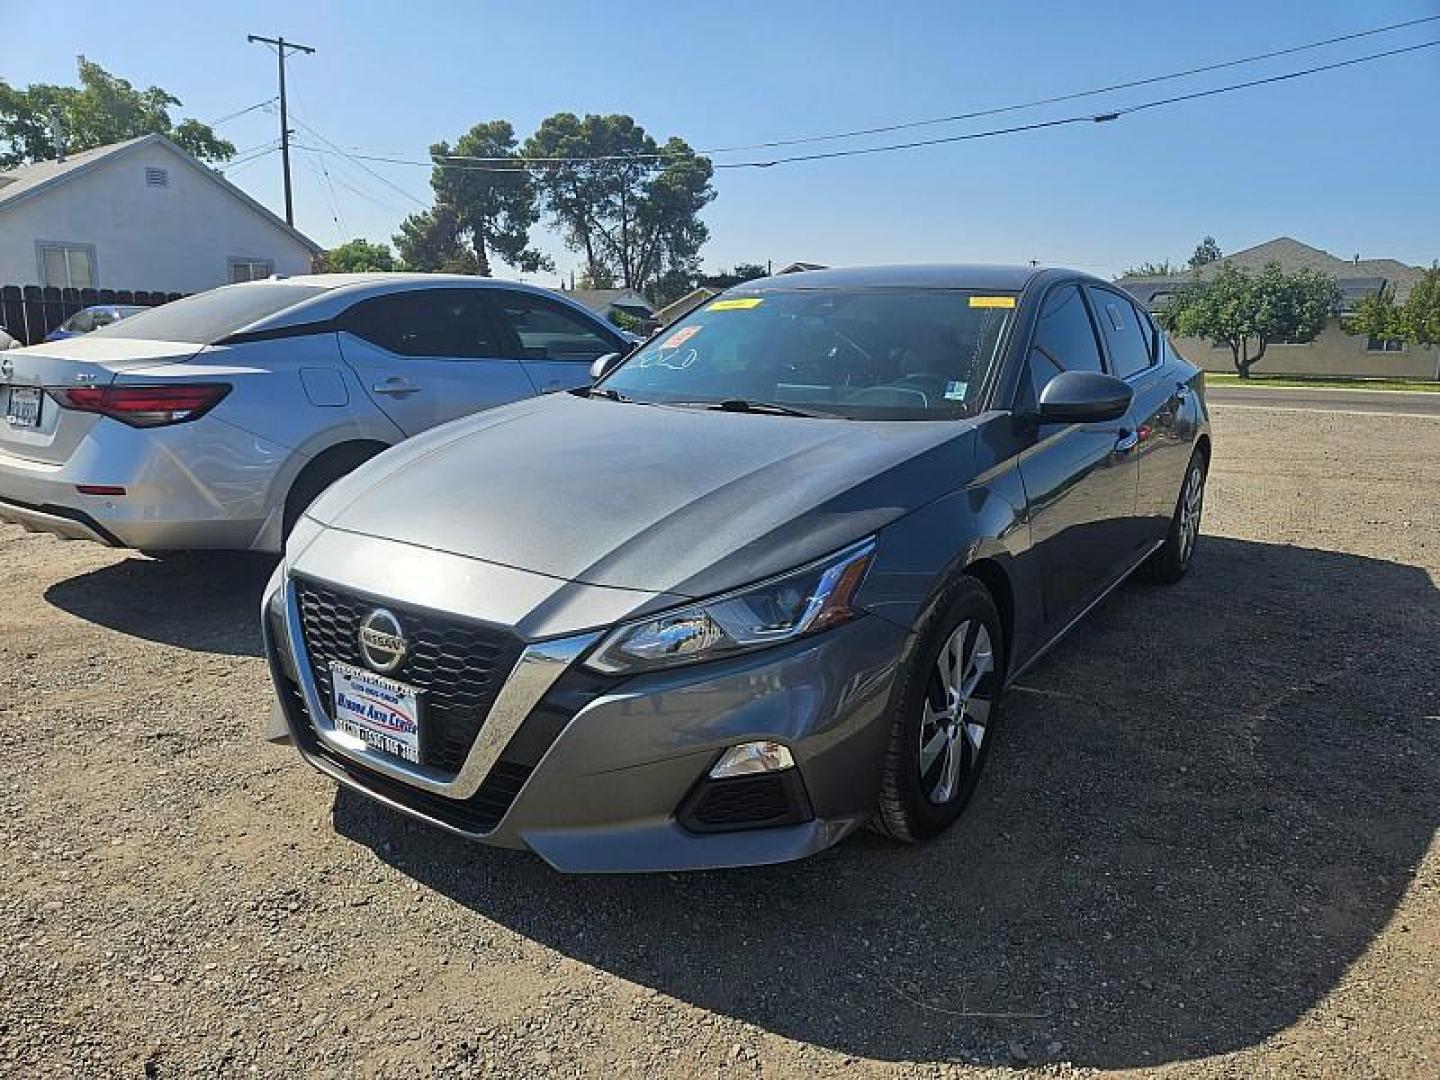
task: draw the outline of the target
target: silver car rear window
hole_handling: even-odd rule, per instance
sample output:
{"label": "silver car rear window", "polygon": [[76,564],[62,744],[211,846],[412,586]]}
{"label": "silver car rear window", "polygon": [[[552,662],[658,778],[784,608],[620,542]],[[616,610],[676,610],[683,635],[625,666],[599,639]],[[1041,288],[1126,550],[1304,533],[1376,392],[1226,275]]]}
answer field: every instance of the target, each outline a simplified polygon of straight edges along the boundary
{"label": "silver car rear window", "polygon": [[211,344],[325,291],[325,287],[288,283],[251,283],[222,287],[165,304],[95,330],[90,336],[94,338],[122,338]]}

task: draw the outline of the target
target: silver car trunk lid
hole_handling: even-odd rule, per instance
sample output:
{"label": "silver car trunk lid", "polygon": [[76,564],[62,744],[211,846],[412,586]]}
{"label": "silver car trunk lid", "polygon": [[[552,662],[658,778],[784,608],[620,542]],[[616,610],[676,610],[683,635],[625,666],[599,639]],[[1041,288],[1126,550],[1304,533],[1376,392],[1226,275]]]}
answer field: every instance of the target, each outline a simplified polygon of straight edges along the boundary
{"label": "silver car trunk lid", "polygon": [[99,418],[94,414],[62,409],[51,394],[40,394],[38,425],[16,423],[11,416],[27,410],[12,407],[11,395],[31,397],[30,391],[110,384],[119,374],[131,370],[187,361],[205,347],[193,343],[81,337],[0,353],[0,454],[51,464],[63,464]]}

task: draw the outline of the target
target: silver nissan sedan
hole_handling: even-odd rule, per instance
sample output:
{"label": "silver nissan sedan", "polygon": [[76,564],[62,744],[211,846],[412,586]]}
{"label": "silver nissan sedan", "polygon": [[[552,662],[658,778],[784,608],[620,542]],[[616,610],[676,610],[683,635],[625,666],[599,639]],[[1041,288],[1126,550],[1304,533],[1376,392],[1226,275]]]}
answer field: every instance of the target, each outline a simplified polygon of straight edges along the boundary
{"label": "silver nissan sedan", "polygon": [[747,283],[712,301],[625,358],[601,357],[589,388],[508,405],[433,430],[384,453],[329,489],[300,519],[262,603],[262,626],[277,697],[271,732],[329,777],[388,806],[468,838],[533,851],[561,871],[656,871],[773,863],[814,854],[866,823],[902,842],[936,836],[962,815],[991,747],[1006,686],[1130,573],[1169,582],[1185,573],[1195,548],[1211,446],[1202,378],[1123,290],[1071,271],[985,265],[810,271]]}

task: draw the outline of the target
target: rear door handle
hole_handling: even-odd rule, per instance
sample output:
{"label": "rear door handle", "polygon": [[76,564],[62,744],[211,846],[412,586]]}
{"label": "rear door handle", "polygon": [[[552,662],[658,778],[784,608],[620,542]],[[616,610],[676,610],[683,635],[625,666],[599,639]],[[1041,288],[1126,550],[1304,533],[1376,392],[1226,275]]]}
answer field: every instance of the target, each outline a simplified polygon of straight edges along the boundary
{"label": "rear door handle", "polygon": [[1140,432],[1122,429],[1116,442],[1114,449],[1117,454],[1127,453],[1135,448],[1140,440]]}
{"label": "rear door handle", "polygon": [[371,387],[374,393],[390,396],[401,397],[418,392],[420,388],[399,377],[394,377]]}

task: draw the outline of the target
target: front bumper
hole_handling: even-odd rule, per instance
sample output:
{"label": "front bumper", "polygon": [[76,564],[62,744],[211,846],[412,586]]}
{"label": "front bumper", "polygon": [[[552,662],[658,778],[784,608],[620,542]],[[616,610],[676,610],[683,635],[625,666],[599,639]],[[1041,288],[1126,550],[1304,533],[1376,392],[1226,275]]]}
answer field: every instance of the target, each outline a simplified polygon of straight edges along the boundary
{"label": "front bumper", "polygon": [[[597,635],[579,635],[534,646],[565,658],[547,669],[540,687],[522,657],[501,696],[529,678],[529,687],[487,718],[480,737],[496,742],[481,775],[469,775],[471,783],[442,790],[448,778],[385,774],[364,753],[325,737],[326,718],[315,724],[316,688],[308,678],[294,590],[281,569],[263,601],[266,650],[289,737],[305,760],[334,780],[398,810],[475,841],[534,851],[557,869],[569,872],[639,872],[758,865],[800,858],[829,847],[869,818],[878,794],[879,766],[888,732],[886,703],[907,632],[871,615],[803,641],[728,660],[619,679],[596,675],[573,661]],[[694,811],[712,765],[727,747],[755,739],[773,739],[789,745],[797,764],[791,773],[766,774],[785,784],[783,824],[743,823],[731,828],[713,814],[701,825]],[[277,591],[285,598],[285,619],[272,618],[270,601]]]}

